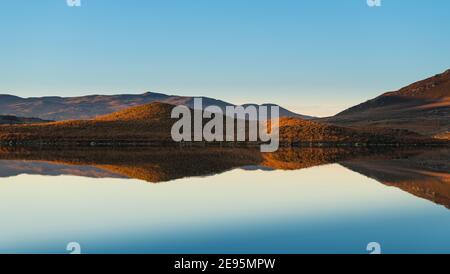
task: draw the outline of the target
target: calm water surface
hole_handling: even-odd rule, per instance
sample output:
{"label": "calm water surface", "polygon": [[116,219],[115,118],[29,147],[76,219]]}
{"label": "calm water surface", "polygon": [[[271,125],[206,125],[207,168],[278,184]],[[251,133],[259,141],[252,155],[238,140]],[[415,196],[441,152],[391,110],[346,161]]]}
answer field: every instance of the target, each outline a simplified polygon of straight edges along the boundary
{"label": "calm water surface", "polygon": [[[108,163],[90,164],[54,162],[48,160],[12,159],[0,160],[0,252],[27,253],[67,253],[66,246],[69,242],[80,242],[83,253],[338,253],[368,253],[365,248],[369,242],[380,242],[383,253],[450,253],[450,232],[449,188],[448,151],[444,151],[424,169],[413,168],[415,163],[423,163],[422,154],[414,154],[402,159],[385,160],[374,157],[325,163],[293,167],[291,159],[275,168],[273,158],[257,165],[244,165],[197,176],[182,176],[175,171],[177,178],[151,183],[142,174],[149,170],[149,165],[143,170],[136,162],[118,167]],[[152,174],[158,173],[159,178],[170,178],[164,166],[152,164]],[[294,157],[296,164],[303,160]],[[129,171],[133,164],[137,170]]]}

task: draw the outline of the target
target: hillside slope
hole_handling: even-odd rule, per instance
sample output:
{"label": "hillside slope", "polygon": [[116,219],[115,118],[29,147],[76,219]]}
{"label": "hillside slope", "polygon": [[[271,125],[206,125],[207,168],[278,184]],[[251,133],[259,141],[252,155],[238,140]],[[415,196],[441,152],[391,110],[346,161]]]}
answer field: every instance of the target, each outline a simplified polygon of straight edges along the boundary
{"label": "hillside slope", "polygon": [[337,125],[375,127],[385,127],[411,130],[425,135],[432,136],[438,135],[446,137],[445,133],[450,132],[450,69],[445,72],[412,84],[397,91],[393,92],[389,92],[366,102],[348,109],[332,117],[316,120]]}
{"label": "hillside slope", "polygon": [[108,141],[170,141],[170,132],[173,122],[170,118],[171,109],[175,106],[159,103],[152,103],[147,105],[135,107],[107,115],[91,120],[72,120],[33,125],[22,125],[0,126],[0,140],[30,140],[28,141],[42,140],[46,142],[67,142]]}
{"label": "hillside slope", "polygon": [[429,139],[419,134],[405,130],[401,130],[382,128],[375,129],[367,127],[352,128],[348,127],[332,125],[299,119],[293,118],[280,118],[280,138],[283,142],[290,143],[295,143],[299,142],[308,143],[338,143],[342,144],[367,143],[377,144],[412,143],[420,143],[430,141]]}

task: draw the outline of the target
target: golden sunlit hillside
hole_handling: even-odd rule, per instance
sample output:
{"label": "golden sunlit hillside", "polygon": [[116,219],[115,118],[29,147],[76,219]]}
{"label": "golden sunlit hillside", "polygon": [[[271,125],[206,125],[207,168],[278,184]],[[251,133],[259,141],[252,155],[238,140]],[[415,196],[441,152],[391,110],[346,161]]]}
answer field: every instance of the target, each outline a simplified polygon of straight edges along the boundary
{"label": "golden sunlit hillside", "polygon": [[[176,120],[171,118],[171,111],[175,106],[163,103],[152,103],[131,108],[110,114],[98,117],[92,120],[75,120],[56,122],[25,125],[6,125],[0,126],[0,141],[15,144],[68,144],[81,145],[86,143],[91,144],[100,144],[104,145],[133,143],[159,145],[173,143],[171,136],[171,129]],[[362,128],[358,129],[318,123],[297,118],[288,118],[282,117],[279,124],[280,142],[285,145],[318,144],[322,145],[345,144],[423,144],[443,141],[426,137],[405,130]]]}

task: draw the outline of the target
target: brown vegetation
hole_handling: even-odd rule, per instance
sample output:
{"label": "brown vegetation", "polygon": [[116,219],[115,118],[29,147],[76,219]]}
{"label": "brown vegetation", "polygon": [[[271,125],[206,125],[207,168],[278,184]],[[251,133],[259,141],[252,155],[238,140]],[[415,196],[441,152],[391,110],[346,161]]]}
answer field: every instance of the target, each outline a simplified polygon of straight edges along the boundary
{"label": "brown vegetation", "polygon": [[0,140],[17,142],[24,141],[33,141],[70,143],[83,142],[97,142],[101,141],[110,142],[133,141],[137,142],[152,141],[170,141],[170,130],[173,122],[170,118],[170,112],[173,106],[159,103],[153,103],[148,105],[135,107],[119,112],[104,116],[99,117],[93,120],[81,120],[65,121],[42,124],[26,125],[0,126]]}
{"label": "brown vegetation", "polygon": [[[131,143],[163,145],[172,143],[170,132],[175,120],[170,117],[173,105],[158,103],[153,103],[131,108],[118,112],[98,117],[92,120],[78,120],[47,123],[41,124],[0,126],[0,141],[16,144],[26,144],[30,143],[45,144],[96,144],[109,145]],[[357,129],[317,123],[296,118],[281,118],[279,126],[280,130],[280,140],[282,144],[316,144],[320,145],[339,144],[397,144],[401,143],[408,144],[421,144],[433,142],[438,142],[405,130],[379,129]]]}
{"label": "brown vegetation", "polygon": [[291,118],[282,118],[280,121],[280,139],[285,142],[293,143],[298,142],[325,143],[334,143],[369,144],[405,144],[412,143],[433,142],[426,138],[418,134],[405,130],[398,130],[382,128],[354,128],[331,125]]}

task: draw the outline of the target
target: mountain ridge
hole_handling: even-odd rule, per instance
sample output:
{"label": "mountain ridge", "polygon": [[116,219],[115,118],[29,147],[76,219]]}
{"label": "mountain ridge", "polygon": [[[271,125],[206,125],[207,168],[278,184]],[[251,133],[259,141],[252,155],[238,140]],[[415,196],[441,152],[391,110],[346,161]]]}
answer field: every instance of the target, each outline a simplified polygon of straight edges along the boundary
{"label": "mountain ridge", "polygon": [[[104,115],[136,106],[143,105],[154,102],[160,102],[175,105],[184,105],[190,108],[194,108],[194,98],[203,98],[203,108],[212,105],[218,106],[224,110],[226,106],[237,106],[225,101],[208,97],[198,97],[171,95],[153,92],[148,92],[141,94],[96,95],[90,95],[75,97],[62,97],[56,96],[34,97],[24,98],[7,94],[0,94],[0,115],[10,115],[32,117],[37,117],[47,120],[69,120],[92,119],[98,116]],[[292,112],[280,106],[280,116],[303,118],[304,119],[312,119],[313,117]]]}

